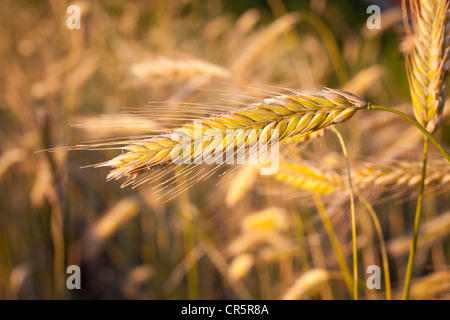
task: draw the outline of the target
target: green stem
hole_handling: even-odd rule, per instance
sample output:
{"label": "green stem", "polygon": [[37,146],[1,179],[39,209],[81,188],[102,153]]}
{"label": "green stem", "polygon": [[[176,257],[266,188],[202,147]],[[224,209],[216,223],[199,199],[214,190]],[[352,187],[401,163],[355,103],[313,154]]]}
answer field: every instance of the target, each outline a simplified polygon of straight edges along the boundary
{"label": "green stem", "polygon": [[428,154],[428,139],[426,136],[424,140],[423,160],[422,175],[421,179],[420,192],[418,197],[415,216],[414,227],[414,232],[411,244],[406,273],[405,280],[403,296],[403,300],[408,300],[410,295],[410,290],[411,282],[413,271],[415,255],[417,247],[417,243],[418,239],[421,215],[422,211],[422,206],[424,190],[425,186],[426,170]]}
{"label": "green stem", "polygon": [[351,172],[349,160],[347,151],[344,140],[342,136],[338,130],[334,126],[332,129],[336,135],[340,143],[346,162],[347,167],[349,184],[350,198],[351,219],[352,239],[353,263],[353,296],[354,300],[358,300],[358,278],[357,257],[356,231],[356,219],[354,201],[354,194],[351,176]]}
{"label": "green stem", "polygon": [[367,109],[378,110],[382,110],[391,112],[401,116],[402,117],[407,120],[419,129],[437,148],[444,156],[450,163],[450,155],[433,136],[422,126],[416,121],[407,115],[400,111],[387,107],[378,106],[372,105],[368,105]]}

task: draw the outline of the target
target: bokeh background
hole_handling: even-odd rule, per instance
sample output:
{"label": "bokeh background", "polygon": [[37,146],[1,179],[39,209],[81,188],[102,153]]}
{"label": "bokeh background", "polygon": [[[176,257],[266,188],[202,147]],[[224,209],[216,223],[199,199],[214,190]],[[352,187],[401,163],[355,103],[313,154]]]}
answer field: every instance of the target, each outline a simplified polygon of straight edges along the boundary
{"label": "bokeh background", "polygon": [[[169,108],[182,108],[184,102],[213,103],[226,99],[237,101],[241,92],[247,96],[251,91],[247,84],[308,90],[326,87],[348,90],[378,105],[392,106],[412,115],[404,58],[406,47],[400,4],[394,1],[369,1],[382,9],[381,30],[366,28],[368,1],[300,0],[202,1],[198,0],[102,1],[27,1],[1,0],[0,9],[0,299],[218,299],[350,299],[335,255],[309,192],[292,188],[265,177],[257,177],[251,168],[235,168],[236,175],[210,177],[167,202],[148,183],[135,189],[121,187],[121,181],[105,181],[109,168],[80,168],[112,158],[118,151],[77,151],[35,152],[40,150],[77,145],[84,141],[145,134],[168,117],[164,114],[151,113],[151,102],[166,102]],[[450,221],[448,181],[427,193],[412,292],[412,298],[450,299]],[[420,161],[421,135],[404,120],[377,111],[359,113],[347,123],[339,126],[347,142],[352,165],[398,161]],[[398,298],[403,284],[418,188],[394,190],[375,188],[366,193],[379,218],[388,249],[393,295]],[[371,264],[381,265],[379,244],[371,219],[363,207],[357,206],[360,289],[363,299],[385,299],[385,290],[368,290],[365,285],[366,269]],[[294,147],[291,152],[325,168],[346,169],[336,137],[328,133],[306,146]],[[324,201],[347,262],[351,268],[350,214],[347,202],[339,197],[325,196]],[[77,4],[81,10],[81,30],[69,30],[66,25],[68,5]],[[81,290],[68,290],[66,268],[70,265],[81,266]],[[446,111],[442,127],[435,135],[441,142],[450,143],[449,119]],[[146,107],[144,115],[127,111]]]}

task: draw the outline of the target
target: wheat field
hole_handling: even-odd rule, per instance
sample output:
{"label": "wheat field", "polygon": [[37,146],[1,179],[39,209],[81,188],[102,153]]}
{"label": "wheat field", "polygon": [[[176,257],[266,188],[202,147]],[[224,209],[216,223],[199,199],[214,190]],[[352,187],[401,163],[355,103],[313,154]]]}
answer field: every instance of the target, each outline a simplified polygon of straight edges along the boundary
{"label": "wheat field", "polygon": [[[368,1],[294,0],[225,1],[221,0],[45,1],[36,2],[4,0],[0,5],[0,299],[142,299],[159,300],[190,299],[321,300],[450,299],[450,105],[446,94],[450,64],[450,13],[448,0],[388,1],[381,5],[380,29],[368,29]],[[276,173],[264,174],[267,162],[249,163],[253,149],[265,136],[276,137],[279,160]],[[68,288],[68,267],[76,265],[81,269],[81,289]],[[232,159],[242,150],[246,155],[243,163],[212,163],[216,155],[230,151]],[[70,4],[81,9],[80,29],[69,29]],[[378,289],[370,286],[373,265],[379,269]],[[198,143],[191,140],[206,134],[210,140]]]}

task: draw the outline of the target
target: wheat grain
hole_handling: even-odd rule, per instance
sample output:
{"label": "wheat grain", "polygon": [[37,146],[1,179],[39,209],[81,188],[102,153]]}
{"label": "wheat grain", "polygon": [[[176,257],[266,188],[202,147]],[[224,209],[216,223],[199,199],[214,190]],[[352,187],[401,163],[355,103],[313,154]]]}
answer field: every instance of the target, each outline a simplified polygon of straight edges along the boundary
{"label": "wheat grain", "polygon": [[[420,0],[419,2],[411,1],[411,11],[414,30],[412,48],[407,57],[407,68],[411,94],[414,111],[417,121],[432,133],[437,129],[441,121],[443,109],[445,101],[445,93],[449,67],[450,33],[449,5],[447,0]],[[410,28],[407,28],[407,32],[411,36]]]}
{"label": "wheat grain", "polygon": [[304,143],[324,136],[327,129],[328,128],[324,128],[307,134],[297,135],[287,138],[283,140],[283,143]]}

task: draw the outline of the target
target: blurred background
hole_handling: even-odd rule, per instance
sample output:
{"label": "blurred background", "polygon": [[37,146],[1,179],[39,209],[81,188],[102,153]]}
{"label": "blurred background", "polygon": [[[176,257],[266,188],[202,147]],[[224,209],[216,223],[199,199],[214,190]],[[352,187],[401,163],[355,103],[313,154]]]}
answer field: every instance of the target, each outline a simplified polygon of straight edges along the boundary
{"label": "blurred background", "polygon": [[[258,177],[253,168],[241,166],[225,178],[215,175],[166,202],[148,183],[135,189],[121,187],[121,181],[106,181],[108,168],[80,168],[113,158],[119,151],[77,151],[37,152],[44,149],[72,146],[87,141],[148,134],[149,129],[157,128],[166,115],[151,112],[151,102],[165,102],[170,110],[183,107],[182,103],[214,103],[226,98],[235,101],[251,91],[247,84],[304,90],[338,88],[350,91],[375,104],[394,107],[412,115],[404,58],[407,46],[399,1],[261,0],[239,1],[201,0],[137,1],[28,1],[2,0],[0,8],[0,299],[350,299],[343,272],[317,208],[324,203],[347,264],[351,268],[350,214],[347,197],[327,195],[320,198],[267,177]],[[412,290],[412,298],[450,299],[450,245],[449,172],[446,181],[428,189]],[[339,127],[347,141],[352,167],[371,163],[391,165],[393,161],[420,162],[422,135],[403,120],[379,111],[364,111]],[[364,191],[378,215],[388,251],[393,297],[401,293],[409,248],[418,187],[386,188],[378,186]],[[381,265],[380,245],[371,218],[360,204],[357,209],[360,290],[362,299],[385,299],[385,283],[380,290],[368,290],[365,284],[368,265]],[[290,154],[322,168],[345,173],[345,162],[334,134],[328,133],[306,145],[292,147]],[[81,267],[81,290],[68,290],[66,269],[70,264]],[[81,10],[80,30],[67,28],[67,6],[76,4]],[[370,3],[381,7],[381,29],[370,29],[366,25]],[[446,111],[441,129],[435,134],[439,141],[450,143],[449,119]],[[145,110],[144,115],[129,110]]]}

